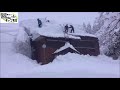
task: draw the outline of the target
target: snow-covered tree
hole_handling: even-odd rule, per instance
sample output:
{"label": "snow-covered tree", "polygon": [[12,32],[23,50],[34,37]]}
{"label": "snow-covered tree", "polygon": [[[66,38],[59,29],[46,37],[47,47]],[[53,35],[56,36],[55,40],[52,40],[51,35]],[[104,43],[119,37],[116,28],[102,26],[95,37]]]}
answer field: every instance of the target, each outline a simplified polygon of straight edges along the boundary
{"label": "snow-covered tree", "polygon": [[91,29],[91,24],[89,22],[86,29],[86,32],[91,34],[92,28]]}
{"label": "snow-covered tree", "polygon": [[84,31],[86,31],[87,28],[85,23],[83,23],[83,27],[82,25]]}
{"label": "snow-covered tree", "polygon": [[[105,17],[104,14],[106,13],[102,12],[97,12],[99,13],[99,17],[96,17],[94,23],[93,22],[92,32],[90,33],[95,34],[99,29],[100,31],[100,29],[104,24]],[[107,13],[108,15],[108,12]],[[106,19],[107,19],[107,18],[106,17]]]}
{"label": "snow-covered tree", "polygon": [[[118,59],[120,56],[120,25],[118,29],[116,26],[117,30],[116,28],[113,35],[112,33],[110,40],[109,41],[108,48],[109,50],[105,52],[106,55],[114,57],[112,58],[114,59]],[[120,24],[120,21],[119,22]]]}
{"label": "snow-covered tree", "polygon": [[99,23],[98,21],[98,25],[100,25],[100,30],[99,28],[95,34],[98,36],[101,49],[101,51],[105,54],[114,58],[114,59],[118,59],[118,58],[120,55],[120,33],[119,35],[120,29],[120,12],[102,12],[101,14],[100,12],[100,17],[98,19]]}
{"label": "snow-covered tree", "polygon": [[93,25],[92,29],[91,34],[95,34],[99,29],[100,31],[100,29],[104,22],[102,19],[101,20],[99,16],[98,18],[96,18],[93,24]]}

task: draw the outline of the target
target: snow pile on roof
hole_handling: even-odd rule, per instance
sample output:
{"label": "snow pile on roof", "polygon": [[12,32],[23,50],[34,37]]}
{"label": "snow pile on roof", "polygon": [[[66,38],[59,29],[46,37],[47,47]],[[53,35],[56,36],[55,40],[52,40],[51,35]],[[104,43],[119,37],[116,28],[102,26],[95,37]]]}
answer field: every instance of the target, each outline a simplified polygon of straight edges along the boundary
{"label": "snow pile on roof", "polygon": [[56,50],[54,53],[57,53],[65,49],[70,48],[74,50],[79,53],[69,42],[66,42],[65,45]]}
{"label": "snow pile on roof", "polygon": [[26,32],[25,32],[23,27],[20,27],[16,38],[16,41],[18,41],[27,42],[25,41],[29,42],[29,37]]}
{"label": "snow pile on roof", "polygon": [[76,35],[85,36],[96,37],[95,35],[87,33],[81,30],[80,32],[74,33],[67,33],[71,35],[75,35],[78,36]]}
{"label": "snow pile on roof", "polygon": [[67,24],[68,24],[68,26],[69,28],[71,24],[72,25],[73,25],[75,32],[74,33],[70,33],[71,28],[70,30],[70,28],[68,30],[68,34],[71,35],[77,35],[86,36],[97,37],[95,35],[87,33],[85,30],[84,31],[82,25],[74,24],[70,23],[63,23],[62,27],[63,27]]}
{"label": "snow pile on roof", "polygon": [[[37,18],[35,19],[29,19],[21,21],[19,25],[20,26],[28,28],[30,28],[34,27],[34,28],[38,27],[38,23]],[[48,23],[45,21],[48,21],[44,18],[39,18],[42,22],[44,26],[46,25],[44,24]]]}
{"label": "snow pile on roof", "polygon": [[[20,23],[20,26],[23,27],[28,28],[26,29],[30,30],[30,33],[33,34],[35,34],[32,36],[36,36],[34,35],[37,34],[50,37],[65,37],[63,30],[64,32],[64,25],[67,25],[63,23],[64,24],[60,24],[54,21],[50,20],[50,22],[46,22],[48,21],[45,19],[40,19],[42,22],[42,27],[40,28],[39,29],[37,19],[28,19],[30,20],[25,20]],[[73,24],[75,25],[72,24],[75,30],[75,33],[74,34],[85,36],[90,36],[94,37],[96,36],[89,34],[85,34],[87,33],[83,31],[81,27],[80,29],[80,25]],[[66,36],[70,38],[80,39],[80,38],[75,36],[69,35]],[[33,37],[35,40],[37,37],[36,38]],[[73,34],[72,32],[71,34]]]}
{"label": "snow pile on roof", "polygon": [[[49,24],[48,26],[44,26],[40,28],[31,28],[31,31],[35,31],[32,33],[42,35],[42,36],[53,37],[67,37],[71,38],[80,39],[80,37],[76,37],[71,35],[65,34],[63,32],[63,27],[59,26],[61,25],[53,24]],[[34,37],[34,39],[35,39],[35,38]]]}

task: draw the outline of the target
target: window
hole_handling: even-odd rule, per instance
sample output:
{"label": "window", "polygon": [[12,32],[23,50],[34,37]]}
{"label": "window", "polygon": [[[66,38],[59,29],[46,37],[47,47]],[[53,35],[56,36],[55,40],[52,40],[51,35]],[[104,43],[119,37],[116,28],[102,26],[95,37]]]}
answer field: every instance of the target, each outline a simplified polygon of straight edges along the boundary
{"label": "window", "polygon": [[78,41],[74,40],[76,41],[71,41],[71,44],[76,48],[94,48],[95,47],[95,43],[92,41],[82,40],[84,41]]}
{"label": "window", "polygon": [[61,42],[57,40],[47,40],[46,44],[48,47],[59,48],[65,45],[65,42]]}

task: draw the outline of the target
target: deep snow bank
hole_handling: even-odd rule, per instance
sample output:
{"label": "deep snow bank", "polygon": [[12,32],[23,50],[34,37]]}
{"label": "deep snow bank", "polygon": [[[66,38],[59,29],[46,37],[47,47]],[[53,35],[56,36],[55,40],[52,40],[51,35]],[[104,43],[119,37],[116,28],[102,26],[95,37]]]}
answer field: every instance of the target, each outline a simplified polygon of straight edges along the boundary
{"label": "deep snow bank", "polygon": [[84,78],[97,78],[95,77],[100,78],[111,78],[120,77],[119,67],[120,63],[119,61],[113,61],[111,58],[101,55],[97,57],[93,56],[86,55],[82,55],[70,53],[69,53],[65,55],[61,55],[56,58],[52,63],[45,65],[37,67],[31,70],[30,72],[26,73],[16,76],[17,77],[34,77],[32,78],[39,77],[45,77],[43,78],[47,77],[52,78],[58,77],[59,78],[65,78],[67,77],[74,78],[76,77],[81,78],[79,77]]}

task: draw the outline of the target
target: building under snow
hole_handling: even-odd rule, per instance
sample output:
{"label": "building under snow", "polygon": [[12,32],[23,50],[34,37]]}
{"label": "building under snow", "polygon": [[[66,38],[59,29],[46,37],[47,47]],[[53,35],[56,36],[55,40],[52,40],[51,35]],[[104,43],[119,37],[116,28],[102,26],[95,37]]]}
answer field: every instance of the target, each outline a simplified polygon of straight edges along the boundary
{"label": "building under snow", "polygon": [[43,23],[41,28],[38,27],[37,23],[37,19],[35,20],[28,20],[21,22],[20,26],[24,27],[25,30],[27,34],[32,36],[30,36],[31,42],[32,54],[32,58],[33,60],[37,60],[38,63],[46,64],[53,61],[55,57],[59,55],[63,55],[69,52],[74,53],[82,54],[86,55],[87,54],[96,56],[100,54],[99,49],[99,47],[98,38],[90,34],[88,34],[80,30],[76,27],[75,28],[75,33],[71,33],[65,34],[64,31],[64,27],[61,25],[51,21],[47,22],[47,20],[45,19],[41,19],[42,23]]}

